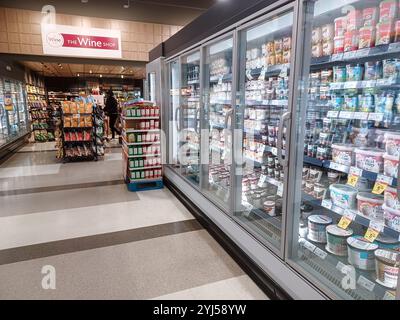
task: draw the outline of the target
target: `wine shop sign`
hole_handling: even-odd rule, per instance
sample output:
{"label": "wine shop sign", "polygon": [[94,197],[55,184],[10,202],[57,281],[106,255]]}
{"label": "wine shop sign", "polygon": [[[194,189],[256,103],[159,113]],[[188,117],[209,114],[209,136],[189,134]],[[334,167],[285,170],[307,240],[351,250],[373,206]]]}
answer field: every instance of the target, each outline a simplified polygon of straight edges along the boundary
{"label": "wine shop sign", "polygon": [[121,34],[120,30],[114,30],[95,28],[89,28],[50,24],[42,24],[41,26],[43,49],[44,54],[48,55],[67,56],[82,57],[105,58],[122,58],[121,45]]}

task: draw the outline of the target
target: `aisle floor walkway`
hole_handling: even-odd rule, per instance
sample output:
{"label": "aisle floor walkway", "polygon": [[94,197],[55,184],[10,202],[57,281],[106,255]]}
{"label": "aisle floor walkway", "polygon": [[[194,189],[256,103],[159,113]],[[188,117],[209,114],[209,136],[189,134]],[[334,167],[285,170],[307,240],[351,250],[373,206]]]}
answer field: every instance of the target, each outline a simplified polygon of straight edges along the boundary
{"label": "aisle floor walkway", "polygon": [[[0,299],[268,299],[265,295],[222,248],[194,218],[186,208],[166,189],[134,193],[128,192],[121,178],[122,162],[120,148],[109,148],[103,160],[95,162],[63,163],[55,160],[54,143],[29,144],[0,165]],[[54,266],[56,273],[56,290],[42,288],[42,268],[47,265]]]}

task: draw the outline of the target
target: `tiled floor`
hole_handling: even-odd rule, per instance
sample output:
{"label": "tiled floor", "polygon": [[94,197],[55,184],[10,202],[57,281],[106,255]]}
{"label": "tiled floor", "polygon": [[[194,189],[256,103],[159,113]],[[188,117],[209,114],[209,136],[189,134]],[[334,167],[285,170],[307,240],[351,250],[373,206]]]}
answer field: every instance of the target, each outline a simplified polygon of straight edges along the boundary
{"label": "tiled floor", "polygon": [[[121,149],[109,148],[103,160],[95,162],[63,163],[55,159],[54,144],[45,143],[26,146],[0,166],[0,299],[231,299],[268,299],[265,295],[206,231],[201,226],[178,200],[166,189],[136,193],[128,192],[122,180],[121,167]],[[54,266],[56,271],[56,290],[46,290],[42,288],[42,268],[46,265]]]}

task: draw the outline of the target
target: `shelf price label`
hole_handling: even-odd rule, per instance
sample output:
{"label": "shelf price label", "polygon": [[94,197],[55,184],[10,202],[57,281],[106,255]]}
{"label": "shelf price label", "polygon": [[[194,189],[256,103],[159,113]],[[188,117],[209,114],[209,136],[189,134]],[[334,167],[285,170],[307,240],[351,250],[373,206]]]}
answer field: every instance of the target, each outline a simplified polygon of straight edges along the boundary
{"label": "shelf price label", "polygon": [[345,119],[353,119],[354,117],[354,112],[348,111],[341,111],[339,117]]}
{"label": "shelf price label", "polygon": [[339,114],[339,111],[335,111],[332,110],[328,111],[327,116],[329,118],[337,118]]}
{"label": "shelf price label", "polygon": [[357,282],[357,284],[363,287],[369,291],[371,292],[373,291],[375,287],[375,283],[369,280],[368,279],[361,275],[358,279]]}
{"label": "shelf price label", "polygon": [[344,214],[341,218],[338,224],[339,227],[343,229],[347,229],[351,223],[351,222],[355,220],[356,214],[353,212],[349,210],[345,210]]}
{"label": "shelf price label", "polygon": [[334,162],[330,162],[329,164],[329,168],[334,170],[346,173],[350,172],[349,171],[349,167]]}
{"label": "shelf price label", "polygon": [[317,246],[314,251],[315,252],[313,253],[319,257],[324,260],[327,256],[327,253],[319,248]]}
{"label": "shelf price label", "polygon": [[343,59],[343,53],[336,53],[338,54],[334,54],[331,56],[331,60],[332,62],[337,61],[342,61]]}
{"label": "shelf price label", "polygon": [[384,114],[382,113],[369,113],[369,115],[368,120],[373,121],[381,122],[383,119]]}
{"label": "shelf price label", "polygon": [[262,67],[258,80],[265,80],[265,77],[266,71],[265,67]]}
{"label": "shelf price label", "polygon": [[328,199],[323,199],[321,203],[321,206],[329,210],[333,209],[332,208],[332,201]]}
{"label": "shelf price label", "polygon": [[370,242],[374,242],[379,235],[379,233],[383,230],[384,226],[381,224],[374,221],[371,221],[369,227],[366,232],[364,236],[365,239]]}
{"label": "shelf price label", "polygon": [[351,52],[347,52],[343,54],[343,59],[346,60],[350,60],[356,58],[357,54],[357,51],[349,51]]}
{"label": "shelf price label", "polygon": [[355,112],[354,115],[354,119],[361,120],[367,120],[369,115],[369,113],[367,112]]}
{"label": "shelf price label", "polygon": [[345,89],[356,89],[358,86],[358,82],[356,81],[347,81],[346,83],[345,81],[344,88]]}
{"label": "shelf price label", "polygon": [[280,183],[278,184],[277,195],[281,197],[283,196],[283,185],[284,187],[283,183]]}
{"label": "shelf price label", "polygon": [[262,188],[266,180],[267,176],[263,174],[261,174],[258,184],[258,187]]}
{"label": "shelf price label", "polygon": [[363,48],[365,49],[361,49],[357,51],[356,56],[357,58],[361,58],[366,57],[370,54],[370,48]]}
{"label": "shelf price label", "polygon": [[395,296],[392,292],[388,291],[386,291],[384,297],[383,296],[382,300],[395,300]]}
{"label": "shelf price label", "polygon": [[347,184],[353,187],[355,187],[357,184],[359,179],[362,175],[362,169],[360,169],[356,167],[350,167]]}
{"label": "shelf price label", "polygon": [[381,194],[386,190],[387,186],[392,184],[394,178],[379,174],[378,174],[372,193],[377,194]]}

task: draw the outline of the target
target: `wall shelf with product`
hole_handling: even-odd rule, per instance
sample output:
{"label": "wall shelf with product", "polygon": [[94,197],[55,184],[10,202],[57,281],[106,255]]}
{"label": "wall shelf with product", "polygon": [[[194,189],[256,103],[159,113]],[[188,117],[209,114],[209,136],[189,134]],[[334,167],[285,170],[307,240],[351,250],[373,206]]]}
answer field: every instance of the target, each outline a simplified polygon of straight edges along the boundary
{"label": "wall shelf with product", "polygon": [[[307,297],[316,298],[367,300],[400,300],[400,29],[400,0],[347,0],[341,1],[321,0],[311,1],[299,0],[280,5],[276,3],[235,23],[234,31],[209,37],[179,52],[170,48],[180,43],[180,48],[185,48],[186,32],[179,33],[165,44],[165,59],[154,59],[148,66],[148,71],[157,70],[156,65],[161,64],[160,81],[153,86],[163,90],[160,95],[168,108],[162,123],[168,123],[168,164],[164,168],[165,179],[185,202],[188,197],[219,230],[230,230],[223,235],[235,242],[258,267],[257,271],[276,282],[280,288],[287,287],[295,299]],[[342,279],[352,277],[352,287],[344,287]],[[279,267],[277,272],[270,269],[271,260]],[[286,276],[289,269],[295,276],[289,280]]]}
{"label": "wall shelf with product", "polygon": [[139,100],[133,100],[124,104],[123,109],[122,121],[123,127],[122,135],[123,143],[123,175],[126,182],[128,190],[133,191],[151,190],[163,188],[162,168],[161,145],[160,110],[153,102]]}

